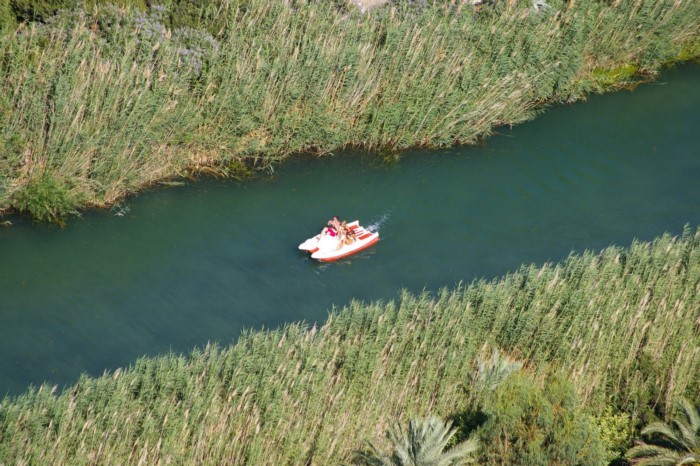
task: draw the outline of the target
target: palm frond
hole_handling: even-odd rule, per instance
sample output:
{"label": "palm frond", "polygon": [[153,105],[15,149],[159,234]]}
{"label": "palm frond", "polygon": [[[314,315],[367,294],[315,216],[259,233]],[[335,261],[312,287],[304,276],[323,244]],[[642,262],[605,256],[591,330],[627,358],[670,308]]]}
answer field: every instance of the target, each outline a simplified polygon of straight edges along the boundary
{"label": "palm frond", "polygon": [[681,456],[676,451],[666,448],[648,444],[640,444],[628,450],[625,456],[629,459],[633,460],[633,464],[641,466],[671,466],[676,465]]}
{"label": "palm frond", "polygon": [[695,432],[700,432],[700,413],[696,407],[686,398],[681,398],[677,403],[678,406],[682,411],[686,417],[689,423],[690,428]]}
{"label": "palm frond", "polygon": [[384,455],[372,444],[368,442],[367,448],[363,450],[354,451],[351,463],[352,465],[361,466],[393,466],[393,464],[390,457]]}
{"label": "palm frond", "polygon": [[676,403],[679,412],[672,420],[672,426],[662,422],[655,422],[648,425],[642,430],[641,434],[648,437],[652,443],[643,443],[632,448],[626,453],[626,457],[633,460],[634,465],[651,466],[662,465],[700,464],[700,441],[697,428],[700,424],[700,416],[694,405],[684,398]]}
{"label": "palm frond", "polygon": [[493,390],[512,374],[522,368],[522,363],[501,355],[500,351],[494,347],[490,358],[477,357],[477,370],[475,376],[475,387],[478,390]]}
{"label": "palm frond", "polygon": [[690,454],[683,458],[678,462],[677,463],[678,466],[684,465],[688,465],[697,466],[700,462],[700,455],[698,454]]}
{"label": "palm frond", "polygon": [[679,438],[677,434],[668,424],[661,422],[653,422],[646,426],[641,432],[642,435],[647,437],[651,436],[656,435],[664,437],[674,444],[680,446],[684,444]]}
{"label": "palm frond", "polygon": [[473,456],[479,451],[480,443],[478,439],[474,438],[470,438],[463,442],[462,442],[446,452],[439,456],[437,464],[459,464],[472,463],[477,460]]}
{"label": "palm frond", "polygon": [[697,432],[695,432],[689,424],[677,419],[673,421],[680,432],[682,439],[682,445],[686,450],[691,451],[697,448],[698,444],[698,439]]}
{"label": "palm frond", "polygon": [[411,419],[406,430],[399,424],[394,424],[387,432],[386,436],[393,445],[393,451],[390,457],[382,456],[370,443],[370,449],[359,452],[355,455],[356,464],[371,466],[393,465],[398,466],[451,466],[471,462],[469,456],[475,453],[479,447],[478,440],[470,438],[448,450],[444,450],[457,431],[451,428],[451,423],[443,421],[435,416],[423,419]]}

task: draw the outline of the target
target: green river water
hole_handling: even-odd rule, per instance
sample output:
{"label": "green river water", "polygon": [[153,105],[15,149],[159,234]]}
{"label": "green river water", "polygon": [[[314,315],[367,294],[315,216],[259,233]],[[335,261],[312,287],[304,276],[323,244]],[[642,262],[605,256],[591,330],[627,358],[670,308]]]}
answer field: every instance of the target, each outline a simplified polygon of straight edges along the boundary
{"label": "green river water", "polygon": [[[323,159],[297,159],[279,166],[274,173],[243,182],[202,180],[183,187],[151,190],[124,202],[121,210],[87,212],[60,228],[15,217],[11,228],[0,228],[0,395],[17,393],[44,381],[61,386],[74,382],[83,371],[93,375],[132,363],[139,356],[186,352],[209,341],[231,343],[243,330],[276,327],[290,321],[322,321],[333,306],[341,307],[351,300],[392,300],[403,287],[416,292],[503,275],[525,263],[563,260],[572,250],[599,249],[612,244],[625,246],[635,239],[649,240],[665,232],[680,233],[685,224],[700,225],[700,66],[688,65],[666,72],[659,81],[630,91],[589,98],[588,102],[550,108],[536,120],[501,132],[479,146],[406,153],[398,163],[382,164],[372,154],[342,153]],[[379,229],[380,244],[350,259],[329,265],[316,263],[295,248],[334,214]]]}

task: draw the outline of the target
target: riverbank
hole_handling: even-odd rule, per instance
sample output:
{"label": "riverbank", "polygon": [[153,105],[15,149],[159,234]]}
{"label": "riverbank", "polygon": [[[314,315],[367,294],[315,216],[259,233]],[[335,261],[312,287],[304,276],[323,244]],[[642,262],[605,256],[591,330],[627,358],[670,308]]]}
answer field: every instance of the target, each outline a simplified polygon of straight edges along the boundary
{"label": "riverbank", "polygon": [[0,37],[0,73],[7,77],[0,85],[0,153],[0,211],[20,210],[42,220],[59,220],[82,206],[106,206],[133,192],[166,179],[206,172],[230,177],[269,167],[294,154],[313,152],[322,155],[347,146],[392,153],[411,147],[437,147],[471,143],[489,135],[496,125],[513,125],[531,118],[548,103],[577,100],[589,93],[632,85],[640,78],[651,79],[665,64],[698,56],[700,13],[690,2],[551,2],[546,10],[533,10],[529,4],[494,8],[382,6],[365,13],[328,4],[286,5],[254,0],[245,4],[225,3],[215,13],[205,7],[191,28],[175,24],[168,9],[132,10],[109,7],[63,13],[44,24],[30,23]]}
{"label": "riverbank", "polygon": [[[609,420],[612,412],[631,429],[668,413],[672,400],[681,395],[696,395],[700,387],[700,340],[696,329],[697,311],[700,306],[700,231],[687,229],[680,238],[663,237],[652,242],[572,256],[562,263],[525,267],[494,282],[481,281],[433,295],[403,293],[398,300],[386,303],[353,303],[316,328],[294,323],[279,330],[247,333],[234,345],[223,349],[211,346],[184,357],[173,355],[139,360],[134,366],[96,378],[84,377],[60,394],[46,386],[0,402],[0,462],[9,464],[54,462],[68,463],[87,458],[93,463],[158,462],[227,462],[238,464],[339,464],[367,440],[375,441],[387,425],[396,420],[431,414],[474,422],[467,414],[480,408],[475,358],[491,348],[500,348],[509,356],[524,363],[535,384],[551,390],[568,385],[556,374],[565,374],[574,390],[559,401],[572,410],[551,438],[562,438],[574,418],[588,426]],[[486,443],[480,459],[486,464],[498,464],[489,460],[492,446]],[[591,464],[584,450],[573,452],[578,464]],[[625,437],[617,448],[626,449],[631,439]]]}

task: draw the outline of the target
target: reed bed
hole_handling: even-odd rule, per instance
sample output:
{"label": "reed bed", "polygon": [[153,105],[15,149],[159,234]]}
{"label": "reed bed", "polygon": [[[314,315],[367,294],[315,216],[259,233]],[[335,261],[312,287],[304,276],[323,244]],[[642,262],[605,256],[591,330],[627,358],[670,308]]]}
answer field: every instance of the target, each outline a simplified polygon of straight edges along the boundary
{"label": "reed bed", "polygon": [[433,147],[472,142],[489,134],[495,126],[529,120],[545,102],[575,100],[590,92],[625,84],[636,74],[653,75],[663,64],[699,55],[700,10],[696,2],[644,0],[624,2],[549,2],[549,8],[536,12],[530,2],[497,2],[500,10],[438,3],[421,9],[406,3],[378,8],[367,13],[339,8],[331,2],[283,2],[222,0],[203,4],[198,29],[166,27],[167,10],[160,6],[146,12],[102,6],[88,11],[63,12],[45,24],[29,23],[0,37],[0,211],[13,207],[45,219],[57,219],[75,206],[108,204],[133,191],[167,177],[187,175],[203,168],[223,175],[242,166],[266,167],[298,152],[325,154],[341,147],[399,150],[415,146]]}
{"label": "reed bed", "polygon": [[700,232],[687,229],[681,238],[664,236],[650,243],[636,242],[628,249],[614,248],[571,256],[561,264],[531,265],[498,280],[476,282],[432,295],[402,293],[396,301],[352,304],[331,314],[320,327],[293,324],[277,330],[248,332],[226,349],[211,345],[185,356],[172,355],[138,360],[133,366],[96,378],[84,377],[61,393],[46,385],[0,402],[0,464],[339,464],[368,439],[379,439],[390,422],[413,416],[451,416],[468,400],[474,382],[475,358],[486,347],[498,347],[521,360],[543,380],[550,374],[564,372],[573,383],[586,410],[597,415],[611,405],[636,416],[649,407],[663,408],[679,395],[697,396],[700,388]]}

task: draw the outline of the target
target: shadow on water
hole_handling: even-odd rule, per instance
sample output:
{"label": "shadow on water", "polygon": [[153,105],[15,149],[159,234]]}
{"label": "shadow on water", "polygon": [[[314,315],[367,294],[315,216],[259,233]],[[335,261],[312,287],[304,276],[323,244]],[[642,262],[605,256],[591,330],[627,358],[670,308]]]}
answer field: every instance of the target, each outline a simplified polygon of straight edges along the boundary
{"label": "shadow on water", "polygon": [[[208,341],[232,342],[244,328],[276,327],[285,322],[323,320],[332,306],[343,306],[351,300],[391,300],[401,288],[417,291],[499,276],[527,263],[562,260],[573,250],[599,249],[611,244],[628,245],[635,237],[646,241],[664,232],[679,233],[685,224],[700,225],[700,141],[695,134],[700,122],[700,67],[686,66],[666,74],[663,81],[626,92],[594,97],[585,103],[553,108],[532,122],[514,128],[480,146],[406,153],[397,164],[377,164],[371,156],[346,153],[319,160],[291,160],[273,174],[243,183],[205,180],[180,188],[154,190],[127,200],[116,210],[88,212],[62,229],[14,218],[15,227],[0,229],[0,393],[20,393],[28,384],[73,382],[82,371],[95,375],[130,363],[140,356],[187,351]],[[318,264],[295,248],[334,214],[378,228],[382,240],[370,250],[335,264]]]}

